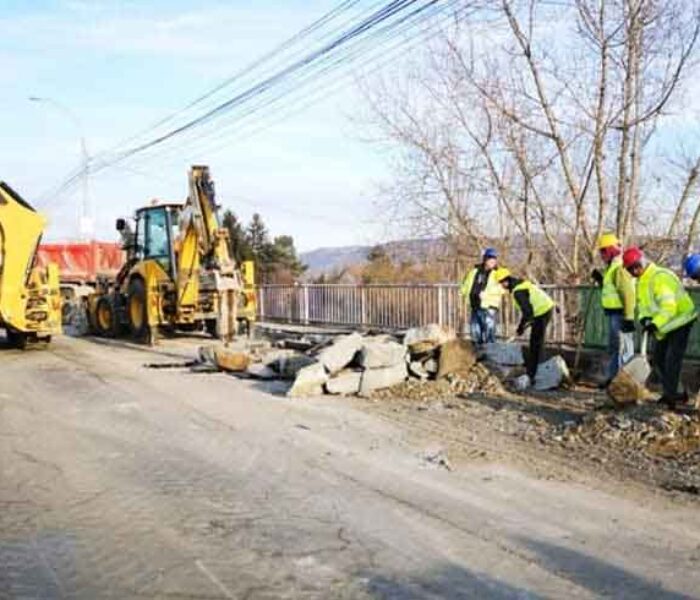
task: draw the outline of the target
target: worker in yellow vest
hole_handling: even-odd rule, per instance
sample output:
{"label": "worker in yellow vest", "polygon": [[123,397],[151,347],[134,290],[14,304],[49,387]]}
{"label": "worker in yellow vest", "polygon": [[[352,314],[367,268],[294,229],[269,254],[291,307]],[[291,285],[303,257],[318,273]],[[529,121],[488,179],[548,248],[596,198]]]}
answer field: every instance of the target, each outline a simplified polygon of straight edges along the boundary
{"label": "worker in yellow vest", "polygon": [[496,281],[507,291],[511,292],[516,305],[521,314],[521,319],[516,332],[518,336],[523,335],[526,329],[530,326],[530,334],[529,349],[526,366],[530,384],[533,384],[542,355],[545,341],[546,329],[551,319],[555,304],[551,297],[540,288],[530,281],[514,277],[507,268],[498,268],[495,274]]}
{"label": "worker in yellow vest", "polygon": [[476,344],[482,344],[495,342],[498,310],[500,310],[503,291],[500,285],[495,281],[494,274],[499,262],[495,248],[488,248],[483,252],[481,264],[476,265],[466,276],[460,288],[460,295],[469,300],[470,312],[470,334],[472,341]]}
{"label": "worker in yellow vest", "polygon": [[693,301],[680,280],[673,272],[646,260],[642,251],[636,247],[626,249],[623,255],[623,265],[637,281],[637,300],[640,323],[645,331],[654,334],[656,341],[653,354],[654,366],[661,376],[664,393],[658,401],[672,409],[688,403],[688,394],[679,388],[682,363],[687,347],[689,335],[697,316]]}
{"label": "worker in yellow vest", "polygon": [[602,235],[598,241],[598,247],[601,258],[606,266],[604,273],[596,269],[592,273],[592,277],[601,288],[601,304],[608,321],[608,342],[607,346],[609,357],[605,383],[601,387],[606,387],[619,371],[620,367],[634,355],[635,307],[635,280],[622,265],[622,250],[621,245],[616,235],[612,233],[607,233]]}

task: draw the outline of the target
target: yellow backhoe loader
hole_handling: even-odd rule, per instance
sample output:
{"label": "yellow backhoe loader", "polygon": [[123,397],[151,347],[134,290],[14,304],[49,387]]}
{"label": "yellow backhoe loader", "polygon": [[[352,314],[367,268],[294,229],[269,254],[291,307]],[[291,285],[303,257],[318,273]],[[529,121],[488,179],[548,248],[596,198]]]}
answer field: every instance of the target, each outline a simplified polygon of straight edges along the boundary
{"label": "yellow backhoe loader", "polygon": [[117,229],[125,240],[127,261],[114,280],[99,282],[97,292],[88,301],[89,321],[97,334],[114,337],[126,330],[135,340],[152,343],[161,329],[193,331],[204,328],[214,337],[227,338],[236,333],[238,308],[242,300],[243,284],[240,273],[230,255],[228,244],[228,231],[220,226],[213,184],[207,166],[192,166],[189,175],[189,194],[184,204],[157,203],[138,209],[135,215],[135,227],[132,233],[124,219],[117,220]]}
{"label": "yellow backhoe loader", "polygon": [[0,327],[5,329],[10,344],[23,349],[29,342],[50,342],[52,335],[61,333],[61,302],[58,267],[54,263],[42,268],[35,265],[37,249],[46,223],[45,218],[39,214],[6,183],[0,181]]}

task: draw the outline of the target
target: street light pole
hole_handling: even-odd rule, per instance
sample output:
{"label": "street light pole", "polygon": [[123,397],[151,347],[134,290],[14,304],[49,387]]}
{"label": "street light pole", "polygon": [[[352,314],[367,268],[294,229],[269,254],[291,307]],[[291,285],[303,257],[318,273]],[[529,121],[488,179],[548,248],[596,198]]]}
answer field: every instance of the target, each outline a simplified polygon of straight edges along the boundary
{"label": "street light pole", "polygon": [[93,233],[93,225],[90,217],[88,184],[89,154],[82,124],[80,120],[75,113],[64,104],[49,97],[30,96],[28,101],[49,104],[64,114],[72,123],[78,131],[80,141],[81,161],[81,179],[82,195],[81,212],[79,222],[79,232],[82,237],[89,238]]}

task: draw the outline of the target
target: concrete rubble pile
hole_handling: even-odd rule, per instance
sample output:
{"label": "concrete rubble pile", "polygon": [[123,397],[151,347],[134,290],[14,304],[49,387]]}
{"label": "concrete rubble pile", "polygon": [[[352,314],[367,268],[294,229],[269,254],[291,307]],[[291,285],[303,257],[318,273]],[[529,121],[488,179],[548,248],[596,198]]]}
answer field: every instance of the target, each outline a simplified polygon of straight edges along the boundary
{"label": "concrete rubble pile", "polygon": [[[199,362],[202,367],[231,372],[241,376],[265,380],[280,379],[293,382],[287,395],[291,397],[319,396],[323,394],[368,396],[379,390],[385,390],[409,382],[406,387],[417,391],[416,384],[447,381],[452,393],[500,393],[504,391],[501,381],[512,381],[524,371],[522,349],[519,345],[500,342],[486,345],[477,352],[470,341],[458,339],[452,331],[435,324],[409,329],[401,336],[385,334],[373,335],[351,334],[318,336],[311,339],[283,339],[273,342],[249,342],[227,346],[200,347]],[[554,389],[569,375],[561,357],[555,357],[541,365],[534,385],[535,389]]]}
{"label": "concrete rubble pile", "polygon": [[[302,355],[300,368],[285,374],[285,361],[291,359],[282,357],[259,367],[253,366],[248,371],[253,375],[277,373],[282,377],[294,380],[288,394],[291,398],[326,394],[371,396],[382,390],[390,389],[397,393],[411,389],[419,389],[424,382],[446,382],[452,393],[501,393],[503,389],[499,376],[512,374],[513,369],[522,369],[522,352],[518,345],[506,344],[494,344],[486,347],[480,356],[469,341],[457,339],[454,332],[434,324],[410,329],[401,337],[390,335],[363,335],[355,333],[336,337],[332,342],[315,351]],[[496,375],[490,371],[497,366]]]}

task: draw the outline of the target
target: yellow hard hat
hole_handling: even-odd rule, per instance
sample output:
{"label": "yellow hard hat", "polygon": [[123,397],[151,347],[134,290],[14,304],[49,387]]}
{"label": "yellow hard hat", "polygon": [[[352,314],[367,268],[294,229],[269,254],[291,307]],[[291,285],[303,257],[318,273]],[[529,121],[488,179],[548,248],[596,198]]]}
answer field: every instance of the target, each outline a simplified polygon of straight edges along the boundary
{"label": "yellow hard hat", "polygon": [[619,246],[620,242],[617,236],[613,233],[606,233],[601,235],[598,241],[598,249],[601,250],[610,247]]}
{"label": "yellow hard hat", "polygon": [[509,269],[504,267],[500,267],[502,268],[497,268],[494,272],[494,276],[497,282],[499,283],[506,279],[507,277],[511,276],[511,273]]}

